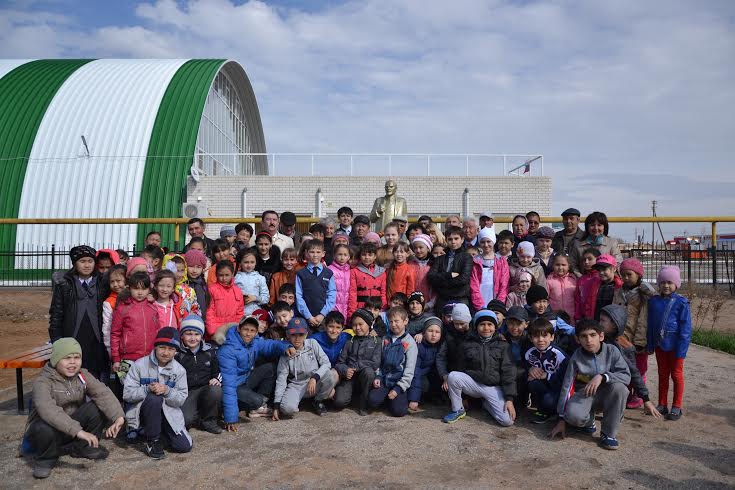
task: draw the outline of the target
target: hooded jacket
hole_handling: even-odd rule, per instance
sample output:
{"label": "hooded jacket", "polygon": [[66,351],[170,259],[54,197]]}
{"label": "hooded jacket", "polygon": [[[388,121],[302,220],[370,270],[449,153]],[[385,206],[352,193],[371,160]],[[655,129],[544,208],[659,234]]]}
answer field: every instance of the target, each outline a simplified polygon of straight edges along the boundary
{"label": "hooded jacket", "polygon": [[163,395],[164,401],[162,408],[166,420],[175,434],[179,435],[183,433],[191,444],[191,437],[186,429],[182,408],[188,396],[187,374],[185,369],[173,358],[166,366],[160,366],[153,350],[149,355],[137,360],[130,369],[124,380],[123,400],[127,403],[126,418],[129,428],[140,428],[140,407],[149,393],[148,386],[152,383],[162,383],[168,387],[167,393]]}
{"label": "hooded jacket", "polygon": [[350,274],[350,287],[348,313],[346,318],[350,318],[353,313],[359,308],[363,308],[367,298],[380,298],[382,306],[387,304],[386,287],[386,278],[385,269],[379,265],[374,265],[369,269],[360,263],[357,267],[351,269]]}
{"label": "hooded jacket", "polygon": [[466,338],[469,332],[465,332],[461,333],[452,326],[444,328],[443,334],[445,338],[437,354],[436,361],[438,373],[443,378],[448,376],[449,372],[459,370],[462,345]]}
{"label": "hooded jacket", "polygon": [[[172,270],[175,274],[177,270],[168,265],[174,257],[178,257],[183,261],[184,269],[182,278],[178,280],[175,286],[175,293],[179,296],[175,301],[178,312],[179,319],[183,319],[188,315],[192,313],[199,315],[201,314],[199,303],[200,298],[197,295],[196,291],[189,285],[188,268],[184,256],[180,254],[169,253],[164,258],[162,262],[162,268]],[[200,301],[206,301],[203,297]]]}
{"label": "hooded jacket", "polygon": [[577,279],[575,275],[570,273],[563,277],[559,276],[554,272],[546,278],[549,295],[549,302],[554,311],[562,310],[567,312],[573,322],[576,317],[576,309],[575,296],[577,285]]}
{"label": "hooded jacket", "polygon": [[158,307],[146,299],[138,302],[130,296],[117,305],[113,314],[112,325],[110,337],[111,359],[113,363],[128,360],[135,361],[144,357],[152,351],[155,338],[159,329],[166,325],[160,325],[158,311]]}
{"label": "hooded jacket", "polygon": [[333,262],[327,267],[332,271],[337,291],[335,310],[340,312],[346,318],[348,318],[350,288],[351,270],[349,262],[342,265],[335,262]]}
{"label": "hooded jacket", "polygon": [[255,310],[268,303],[270,297],[265,277],[256,271],[246,272],[239,271],[235,276],[234,284],[239,288],[243,295],[256,295],[257,301],[246,304],[243,308],[243,316],[249,315]]}
{"label": "hooded jacket", "polygon": [[195,352],[182,344],[181,348],[174,358],[186,369],[188,389],[193,390],[208,385],[211,379],[221,380],[217,355],[217,351],[209,344],[202,341],[199,345]]}
{"label": "hooded jacket", "polygon": [[533,277],[533,284],[546,288],[546,275],[538,257],[533,257],[531,264],[527,266],[520,265],[517,257],[512,257],[509,261],[509,275],[510,273],[509,287],[512,291],[519,284],[521,272],[528,272]]}
{"label": "hooded jacket", "polygon": [[320,346],[328,358],[331,364],[335,365],[345,345],[351,337],[351,335],[345,332],[341,332],[336,341],[332,341],[324,330],[310,335],[309,338],[314,339]]}
{"label": "hooded jacket", "polygon": [[472,330],[462,344],[458,371],[462,371],[478,383],[487,386],[501,386],[506,400],[511,400],[517,395],[516,378],[516,370],[512,356],[510,344],[506,341],[496,332],[489,340],[481,338],[477,332]]}
{"label": "hooded jacket", "polygon": [[648,300],[657,293],[649,283],[642,281],[639,285],[631,289],[626,289],[624,285],[614,293],[613,304],[622,305],[626,307],[627,318],[624,336],[639,350],[644,350],[647,343],[648,313]]}
{"label": "hooded jacket", "polygon": [[379,370],[376,374],[382,385],[394,391],[399,394],[408,390],[414,377],[418,351],[417,346],[413,338],[406,331],[394,341],[390,333],[383,338],[383,351],[382,362]]}
{"label": "hooded jacket", "polygon": [[238,323],[244,315],[244,304],[242,291],[232,282],[228,285],[223,285],[217,282],[209,286],[210,303],[208,307],[206,323],[206,331],[207,337],[211,337],[217,330],[221,326],[228,323]]}
{"label": "hooded jacket", "polygon": [[302,349],[297,351],[292,358],[282,355],[278,362],[277,375],[274,398],[274,407],[278,408],[285,392],[287,385],[292,383],[300,385],[305,385],[310,379],[314,378],[317,382],[325,376],[329,375],[331,368],[331,363],[317,341],[311,338],[306,338]]}
{"label": "hooded jacket", "polygon": [[687,299],[675,293],[668,297],[657,295],[648,300],[647,351],[652,352],[656,348],[669,352],[674,352],[676,357],[682,359],[686,357],[692,334],[691,317],[689,303]]}
{"label": "hooded jacket", "polygon": [[341,379],[345,379],[347,370],[351,368],[356,370],[367,369],[371,369],[376,372],[380,369],[382,350],[382,341],[379,337],[367,335],[365,336],[352,336],[345,344],[334,367]]}
{"label": "hooded jacket", "polygon": [[567,402],[575,392],[582,391],[588,382],[596,375],[601,375],[604,383],[621,383],[627,386],[630,382],[631,378],[627,364],[618,348],[610,344],[602,343],[598,352],[592,354],[581,347],[576,350],[569,360],[562,385],[557,410],[560,418],[564,418]]}
{"label": "hooded jacket", "polygon": [[46,364],[34,382],[32,394],[33,405],[28,417],[26,429],[36,420],[42,420],[55,429],[68,436],[74,438],[83,428],[79,422],[71,417],[76,410],[90,398],[105,416],[112,422],[125,415],[115,395],[101,382],[94,377],[85,369],[81,369],[77,375],[71,378],[65,377],[49,364]]}
{"label": "hooded jacket", "polygon": [[172,292],[168,302],[165,304],[161,304],[154,300],[152,304],[156,307],[159,318],[159,323],[162,327],[169,326],[178,329],[182,318],[181,313],[181,300],[179,296],[176,292]]}
{"label": "hooded jacket", "polygon": [[223,410],[225,423],[237,423],[239,412],[237,394],[237,388],[248,380],[250,374],[259,358],[268,357],[279,357],[284,354],[290,345],[288,342],[271,340],[257,336],[247,345],[238,332],[238,326],[232,326],[227,330],[225,343],[218,349],[217,353],[223,388]]}
{"label": "hooded jacket", "polygon": [[636,351],[635,346],[624,336],[624,332],[627,318],[625,306],[620,305],[608,305],[602,309],[611,319],[617,330],[615,336],[605,336],[605,343],[615,345],[620,351],[629,369],[631,377],[631,384],[638,394],[645,402],[649,401],[649,392],[646,386],[645,381],[637,368],[635,355]]}

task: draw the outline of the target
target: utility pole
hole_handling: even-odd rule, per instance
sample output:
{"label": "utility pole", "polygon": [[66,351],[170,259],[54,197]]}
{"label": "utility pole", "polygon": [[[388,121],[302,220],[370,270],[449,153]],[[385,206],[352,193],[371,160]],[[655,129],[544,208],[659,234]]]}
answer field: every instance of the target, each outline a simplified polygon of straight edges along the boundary
{"label": "utility pole", "polygon": [[[652,230],[651,235],[652,243],[651,248],[652,252],[655,247],[655,224],[656,223],[652,222]],[[657,202],[658,201],[655,200],[651,201],[652,207],[652,216],[656,218],[656,210]]]}

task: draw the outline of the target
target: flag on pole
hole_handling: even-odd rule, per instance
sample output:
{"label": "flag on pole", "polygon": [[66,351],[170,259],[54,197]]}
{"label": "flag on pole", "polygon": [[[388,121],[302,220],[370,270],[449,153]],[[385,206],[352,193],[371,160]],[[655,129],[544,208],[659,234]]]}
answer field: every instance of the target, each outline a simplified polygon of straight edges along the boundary
{"label": "flag on pole", "polygon": [[530,163],[526,162],[524,167],[523,174],[531,173],[530,172]]}

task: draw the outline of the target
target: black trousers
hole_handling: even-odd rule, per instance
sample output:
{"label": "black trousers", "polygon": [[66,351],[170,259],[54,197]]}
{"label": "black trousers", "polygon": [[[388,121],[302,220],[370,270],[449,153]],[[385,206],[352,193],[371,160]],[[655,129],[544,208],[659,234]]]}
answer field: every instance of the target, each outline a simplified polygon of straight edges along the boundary
{"label": "black trousers", "polygon": [[256,410],[261,407],[266,400],[272,400],[274,393],[276,377],[276,364],[271,362],[260,365],[254,368],[249,375],[248,380],[237,388],[238,403],[240,410]]}
{"label": "black trousers", "polygon": [[201,422],[208,421],[212,421],[216,422],[219,414],[219,410],[222,398],[222,388],[219,386],[206,385],[188,391],[188,396],[182,408],[186,427],[189,428]]}
{"label": "black trousers", "polygon": [[173,451],[182,453],[189,452],[192,448],[192,444],[183,432],[177,435],[168,422],[163,412],[164,397],[162,396],[149,393],[141,405],[140,412],[141,427],[145,430],[146,440],[151,441],[157,440],[163,435],[168,441]]}
{"label": "black trousers", "polygon": [[395,398],[392,400],[388,399],[387,394],[392,390],[381,384],[381,388],[376,388],[371,390],[368,397],[368,403],[370,407],[375,408],[385,404],[387,407],[390,414],[395,417],[404,417],[408,412],[408,400],[407,393],[403,391]]}
{"label": "black trousers", "polygon": [[343,408],[349,406],[351,402],[354,389],[359,393],[359,408],[367,408],[367,401],[371,386],[375,378],[375,371],[370,368],[363,368],[353,374],[352,380],[342,379],[335,388],[334,406],[338,408]]}
{"label": "black trousers", "polygon": [[[31,445],[36,452],[35,464],[51,467],[55,465],[59,457],[75,450],[80,450],[87,446],[87,442],[68,435],[61,432],[51,426],[43,420],[35,420],[28,428],[26,435]],[[94,402],[90,401],[82,405],[70,416],[81,424],[83,430],[100,437],[103,431],[106,419]]]}

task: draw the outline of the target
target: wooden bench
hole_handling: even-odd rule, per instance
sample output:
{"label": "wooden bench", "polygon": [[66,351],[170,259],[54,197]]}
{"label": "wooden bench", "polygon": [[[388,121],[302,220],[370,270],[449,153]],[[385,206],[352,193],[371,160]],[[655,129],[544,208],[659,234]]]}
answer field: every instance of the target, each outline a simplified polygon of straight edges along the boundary
{"label": "wooden bench", "polygon": [[7,369],[16,368],[16,384],[18,413],[22,413],[24,409],[23,378],[22,373],[23,368],[43,368],[49,360],[51,356],[52,348],[51,344],[44,345],[12,356],[12,357],[0,359],[0,368]]}

